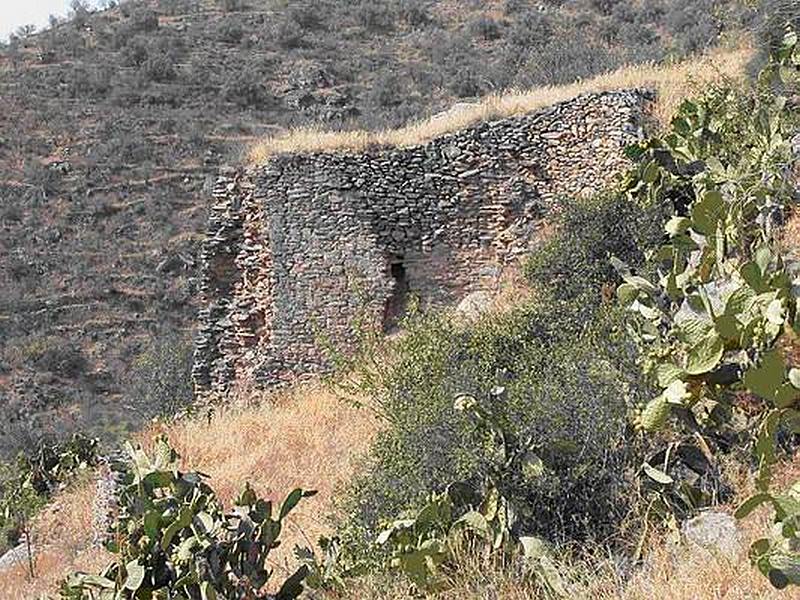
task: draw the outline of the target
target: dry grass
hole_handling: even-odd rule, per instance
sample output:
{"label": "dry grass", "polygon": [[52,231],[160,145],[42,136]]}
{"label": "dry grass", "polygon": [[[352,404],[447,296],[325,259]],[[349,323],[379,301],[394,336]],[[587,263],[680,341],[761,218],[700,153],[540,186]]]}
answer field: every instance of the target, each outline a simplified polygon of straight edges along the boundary
{"label": "dry grass", "polygon": [[783,252],[789,254],[794,257],[800,256],[800,211],[792,206],[792,211],[786,223],[781,229],[780,240],[780,247]]}
{"label": "dry grass", "polygon": [[19,600],[37,598],[46,593],[53,593],[62,579],[72,572],[79,571],[97,572],[105,566],[110,556],[102,548],[92,547],[92,506],[95,493],[95,481],[89,478],[73,485],[57,497],[55,501],[38,516],[33,524],[32,539],[37,550],[34,554],[36,578],[31,580],[29,576],[27,562],[0,572],[0,599],[5,600]]}
{"label": "dry grass", "polygon": [[[351,477],[360,457],[367,450],[378,427],[377,419],[368,411],[348,405],[317,385],[305,385],[266,401],[244,408],[223,410],[208,423],[205,418],[191,419],[168,425],[155,425],[138,436],[147,446],[157,433],[166,433],[182,457],[184,468],[199,470],[211,476],[209,482],[225,503],[230,504],[247,481],[263,496],[280,501],[295,487],[318,490],[318,495],[301,503],[293,514],[283,537],[284,543],[273,567],[278,567],[278,576],[295,543],[306,545],[328,530],[324,517],[330,512],[333,491]],[[29,581],[26,564],[0,573],[0,600],[37,598],[44,593],[54,593],[62,577],[77,570],[97,572],[105,566],[110,556],[100,549],[91,547],[94,482],[88,481],[69,489],[39,516],[34,527],[34,542],[43,549],[37,555],[37,579]]]}
{"label": "dry grass", "polygon": [[[155,427],[142,434],[142,440],[151,440],[156,433],[165,432],[182,455],[186,468],[197,468],[211,475],[211,483],[224,501],[230,502],[247,480],[262,494],[278,500],[294,486],[318,489],[321,493],[300,506],[285,539],[284,552],[273,566],[278,567],[278,578],[295,542],[306,543],[328,529],[321,517],[330,510],[330,499],[336,487],[350,479],[359,457],[366,451],[379,425],[367,410],[353,408],[318,386],[308,384],[280,397],[278,401],[221,412],[209,424],[201,418]],[[778,592],[747,562],[746,546],[769,527],[769,512],[764,509],[744,522],[742,552],[732,561],[714,559],[705,554],[680,551],[664,539],[654,539],[644,565],[632,578],[625,579],[614,562],[601,556],[590,563],[567,563],[562,570],[572,582],[570,592],[576,598],[598,600],[774,600],[792,597],[790,592]],[[0,574],[0,599],[38,598],[40,594],[54,592],[60,579],[73,570],[98,571],[109,557],[100,550],[91,548],[91,508],[95,485],[89,480],[68,489],[35,521],[35,539],[41,548],[37,561],[38,579],[29,581],[24,564]],[[489,564],[467,556],[451,579],[452,587],[439,598],[450,600],[497,598],[516,600],[543,598],[533,581],[524,582],[505,564]],[[376,576],[354,581],[343,598],[408,598],[409,585],[397,576]],[[800,477],[800,457],[783,468],[778,487]],[[742,477],[739,500],[752,490],[752,481]]]}
{"label": "dry grass", "polygon": [[[779,592],[773,588],[765,577],[750,564],[747,555],[749,544],[769,532],[771,525],[771,511],[767,508],[762,508],[740,523],[744,542],[741,550],[734,560],[712,558],[705,553],[676,552],[673,546],[665,542],[655,545],[651,550],[644,568],[627,583],[621,596],[622,600],[649,600],[653,598],[668,598],[676,600],[774,600],[800,597],[800,592],[793,590]],[[783,489],[800,478],[800,457],[796,456],[793,461],[780,467],[774,482],[775,489]],[[740,480],[736,501],[728,508],[732,511],[735,506],[755,491],[753,477],[750,473]]]}
{"label": "dry grass", "polygon": [[465,128],[477,122],[527,113],[574,97],[584,93],[636,88],[653,88],[658,94],[655,116],[663,123],[670,119],[680,102],[709,82],[718,81],[725,77],[739,79],[744,76],[746,66],[752,55],[752,50],[748,45],[732,50],[717,50],[705,55],[670,65],[641,64],[624,68],[589,79],[567,85],[542,87],[524,91],[511,91],[486,97],[476,104],[470,104],[398,129],[370,132],[362,130],[350,131],[322,131],[317,128],[296,129],[283,136],[269,138],[255,145],[249,152],[248,159],[253,164],[263,164],[270,156],[286,153],[361,151],[370,147],[390,146],[405,147],[420,144],[442,135]]}
{"label": "dry grass", "polygon": [[249,407],[228,409],[216,415],[209,425],[205,418],[197,418],[151,429],[142,436],[144,442],[158,432],[165,432],[182,458],[185,468],[198,470],[210,475],[209,483],[225,504],[230,504],[247,481],[261,495],[280,502],[295,487],[317,490],[318,495],[303,502],[291,516],[289,530],[284,538],[285,555],[297,543],[313,542],[328,529],[323,517],[330,511],[333,491],[350,479],[361,457],[368,449],[379,424],[372,413],[345,403],[318,384],[307,384]]}

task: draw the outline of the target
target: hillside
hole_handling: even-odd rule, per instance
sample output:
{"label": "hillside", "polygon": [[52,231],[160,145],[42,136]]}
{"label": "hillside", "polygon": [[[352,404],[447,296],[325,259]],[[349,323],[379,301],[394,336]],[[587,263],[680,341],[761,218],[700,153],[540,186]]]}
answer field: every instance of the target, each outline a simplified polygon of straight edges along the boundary
{"label": "hillside", "polygon": [[186,381],[196,302],[196,254],[212,183],[222,165],[237,162],[252,143],[296,126],[318,125],[327,129],[378,128],[399,125],[440,111],[457,101],[508,88],[569,82],[629,63],[680,56],[717,43],[724,32],[751,17],[737,2],[675,0],[623,2],[584,0],[549,2],[372,1],[140,0],[94,14],[79,8],[68,22],[58,22],[42,33],[21,32],[0,54],[0,87],[4,108],[0,117],[0,417],[0,453],[8,453],[43,435],[79,428],[116,435],[156,413],[178,407],[192,395]]}
{"label": "hillside", "polygon": [[795,0],[728,1],[614,0],[459,2],[225,0],[209,2],[129,2],[92,15],[76,1],[72,19],[37,35],[24,28],[3,52],[2,88],[13,109],[2,128],[2,211],[0,352],[0,598],[47,599],[337,600],[344,598],[694,600],[795,598],[800,582],[800,4]]}

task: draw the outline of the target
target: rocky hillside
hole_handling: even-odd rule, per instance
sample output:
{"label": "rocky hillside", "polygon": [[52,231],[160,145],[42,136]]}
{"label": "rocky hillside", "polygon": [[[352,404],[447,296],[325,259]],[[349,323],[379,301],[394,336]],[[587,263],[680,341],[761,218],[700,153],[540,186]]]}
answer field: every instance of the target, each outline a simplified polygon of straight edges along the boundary
{"label": "rocky hillside", "polygon": [[222,164],[238,161],[243,149],[256,140],[294,126],[317,124],[326,128],[385,127],[437,112],[459,100],[506,88],[566,82],[632,62],[663,59],[696,51],[718,42],[725,27],[750,18],[735,0],[569,0],[565,1],[339,0],[138,0],[96,14],[77,6],[71,18],[37,34],[23,29],[0,52],[0,348],[0,455],[22,446],[31,438],[86,426],[112,434],[187,398],[187,360],[196,306],[195,265],[199,233],[203,230],[211,185]]}

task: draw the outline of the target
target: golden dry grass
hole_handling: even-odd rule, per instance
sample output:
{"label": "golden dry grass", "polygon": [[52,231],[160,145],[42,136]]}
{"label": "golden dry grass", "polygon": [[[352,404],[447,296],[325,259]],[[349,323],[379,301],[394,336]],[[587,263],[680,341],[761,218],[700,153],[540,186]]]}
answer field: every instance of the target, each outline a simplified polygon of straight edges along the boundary
{"label": "golden dry grass", "polygon": [[[289,519],[289,526],[282,537],[284,542],[273,566],[278,569],[278,577],[295,544],[306,545],[328,530],[324,517],[330,512],[333,491],[352,476],[359,459],[368,448],[378,427],[377,419],[369,411],[346,404],[318,385],[305,385],[260,403],[254,397],[250,407],[224,409],[208,423],[204,417],[153,426],[138,436],[146,447],[158,433],[165,433],[181,455],[184,468],[199,470],[211,476],[209,483],[228,506],[248,481],[260,495],[280,502],[293,487],[318,490],[318,495],[301,503]],[[29,580],[26,564],[0,572],[0,600],[37,598],[44,593],[54,594],[61,578],[77,570],[99,572],[110,558],[103,550],[91,547],[94,482],[88,481],[69,489],[36,519],[33,542],[43,549],[37,554],[36,579]]]}
{"label": "golden dry grass", "polygon": [[96,572],[102,569],[110,556],[102,548],[92,547],[92,506],[95,493],[95,478],[87,478],[72,486],[58,496],[34,521],[32,538],[35,548],[35,579],[30,579],[27,562],[0,572],[0,599],[5,600],[18,600],[38,598],[43,594],[52,593],[56,590],[60,581],[69,574],[76,571]]}
{"label": "golden dry grass", "polygon": [[572,98],[584,93],[636,88],[649,88],[658,92],[654,116],[663,123],[669,120],[680,103],[704,85],[725,78],[740,79],[744,77],[746,66],[752,55],[752,49],[747,45],[734,49],[721,49],[674,64],[659,65],[646,63],[627,67],[589,79],[566,85],[541,87],[523,91],[511,91],[485,97],[478,103],[410,124],[398,129],[371,132],[362,130],[348,131],[323,131],[317,128],[304,128],[291,131],[285,135],[265,139],[254,146],[248,153],[248,161],[253,164],[263,164],[270,156],[286,153],[361,151],[367,148],[385,146],[406,147],[420,144],[442,135],[465,128],[477,122],[523,114]]}
{"label": "golden dry grass", "polygon": [[[153,427],[140,436],[146,441],[158,433],[166,433],[183,457],[184,467],[200,469],[211,476],[210,482],[226,503],[232,500],[247,480],[263,495],[279,500],[294,486],[317,489],[321,494],[300,505],[287,533],[282,553],[273,564],[280,576],[294,543],[306,544],[328,529],[321,517],[330,510],[333,491],[351,477],[358,460],[368,448],[379,425],[370,412],[347,405],[318,385],[306,385],[280,396],[277,401],[236,409],[229,409],[214,417],[210,425],[202,417]],[[676,551],[672,544],[655,536],[642,569],[626,581],[612,561],[600,557],[591,563],[565,564],[565,571],[575,581],[569,590],[575,598],[598,600],[775,600],[793,597],[790,592],[773,591],[767,580],[748,563],[745,547],[768,529],[770,514],[765,509],[743,522],[744,545],[734,561],[710,558],[707,554]],[[0,599],[36,598],[43,593],[54,593],[59,580],[73,570],[100,571],[109,557],[103,551],[91,548],[91,509],[94,486],[90,480],[72,486],[36,519],[34,538],[43,549],[37,557],[37,580],[29,581],[24,564],[0,574]],[[542,598],[534,584],[519,580],[507,566],[466,558],[452,577],[452,587],[438,598],[450,600],[497,598],[512,600]],[[408,585],[399,577],[378,576],[354,581],[343,598],[408,598]],[[778,487],[800,477],[800,457],[782,468]],[[752,490],[752,481],[742,478],[738,501]]]}
{"label": "golden dry grass", "polygon": [[[620,596],[622,600],[649,600],[655,598],[667,598],[678,600],[770,600],[800,598],[800,593],[796,590],[777,591],[771,586],[766,578],[750,564],[747,555],[749,544],[768,533],[771,527],[771,510],[763,507],[739,523],[744,542],[741,550],[734,560],[712,558],[706,553],[676,552],[670,544],[662,541],[652,547],[644,567],[628,582]],[[796,456],[791,462],[778,467],[774,485],[775,489],[784,489],[800,478],[800,456]],[[727,508],[731,513],[734,507],[755,491],[753,475],[749,474],[740,479],[736,500]]]}
{"label": "golden dry grass", "polygon": [[182,458],[184,468],[198,470],[211,476],[209,482],[224,503],[229,505],[248,481],[260,495],[279,502],[295,487],[317,490],[318,494],[300,504],[289,520],[290,525],[284,540],[284,556],[295,544],[315,540],[328,529],[324,517],[329,513],[334,490],[351,478],[360,459],[367,450],[378,428],[377,418],[370,412],[345,403],[319,384],[307,384],[248,407],[224,409],[208,423],[203,416],[169,425],[154,427],[143,435],[143,442],[159,432],[165,433]]}

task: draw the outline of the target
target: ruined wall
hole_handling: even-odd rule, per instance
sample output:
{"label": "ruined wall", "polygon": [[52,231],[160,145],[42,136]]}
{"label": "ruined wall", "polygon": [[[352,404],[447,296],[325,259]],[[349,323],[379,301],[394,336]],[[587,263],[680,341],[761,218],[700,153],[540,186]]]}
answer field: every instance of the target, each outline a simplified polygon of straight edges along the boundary
{"label": "ruined wall", "polygon": [[321,153],[279,156],[252,170],[224,174],[217,183],[203,255],[202,301],[194,377],[200,393],[223,391],[237,378],[246,377],[263,385],[276,384],[326,367],[319,339],[346,346],[355,318],[391,327],[409,293],[419,297],[423,305],[449,305],[473,291],[495,288],[503,272],[536,245],[538,230],[561,196],[590,195],[605,188],[626,165],[622,149],[642,136],[650,93],[634,90],[585,95],[527,115],[485,122],[412,148],[377,149],[362,153]]}

